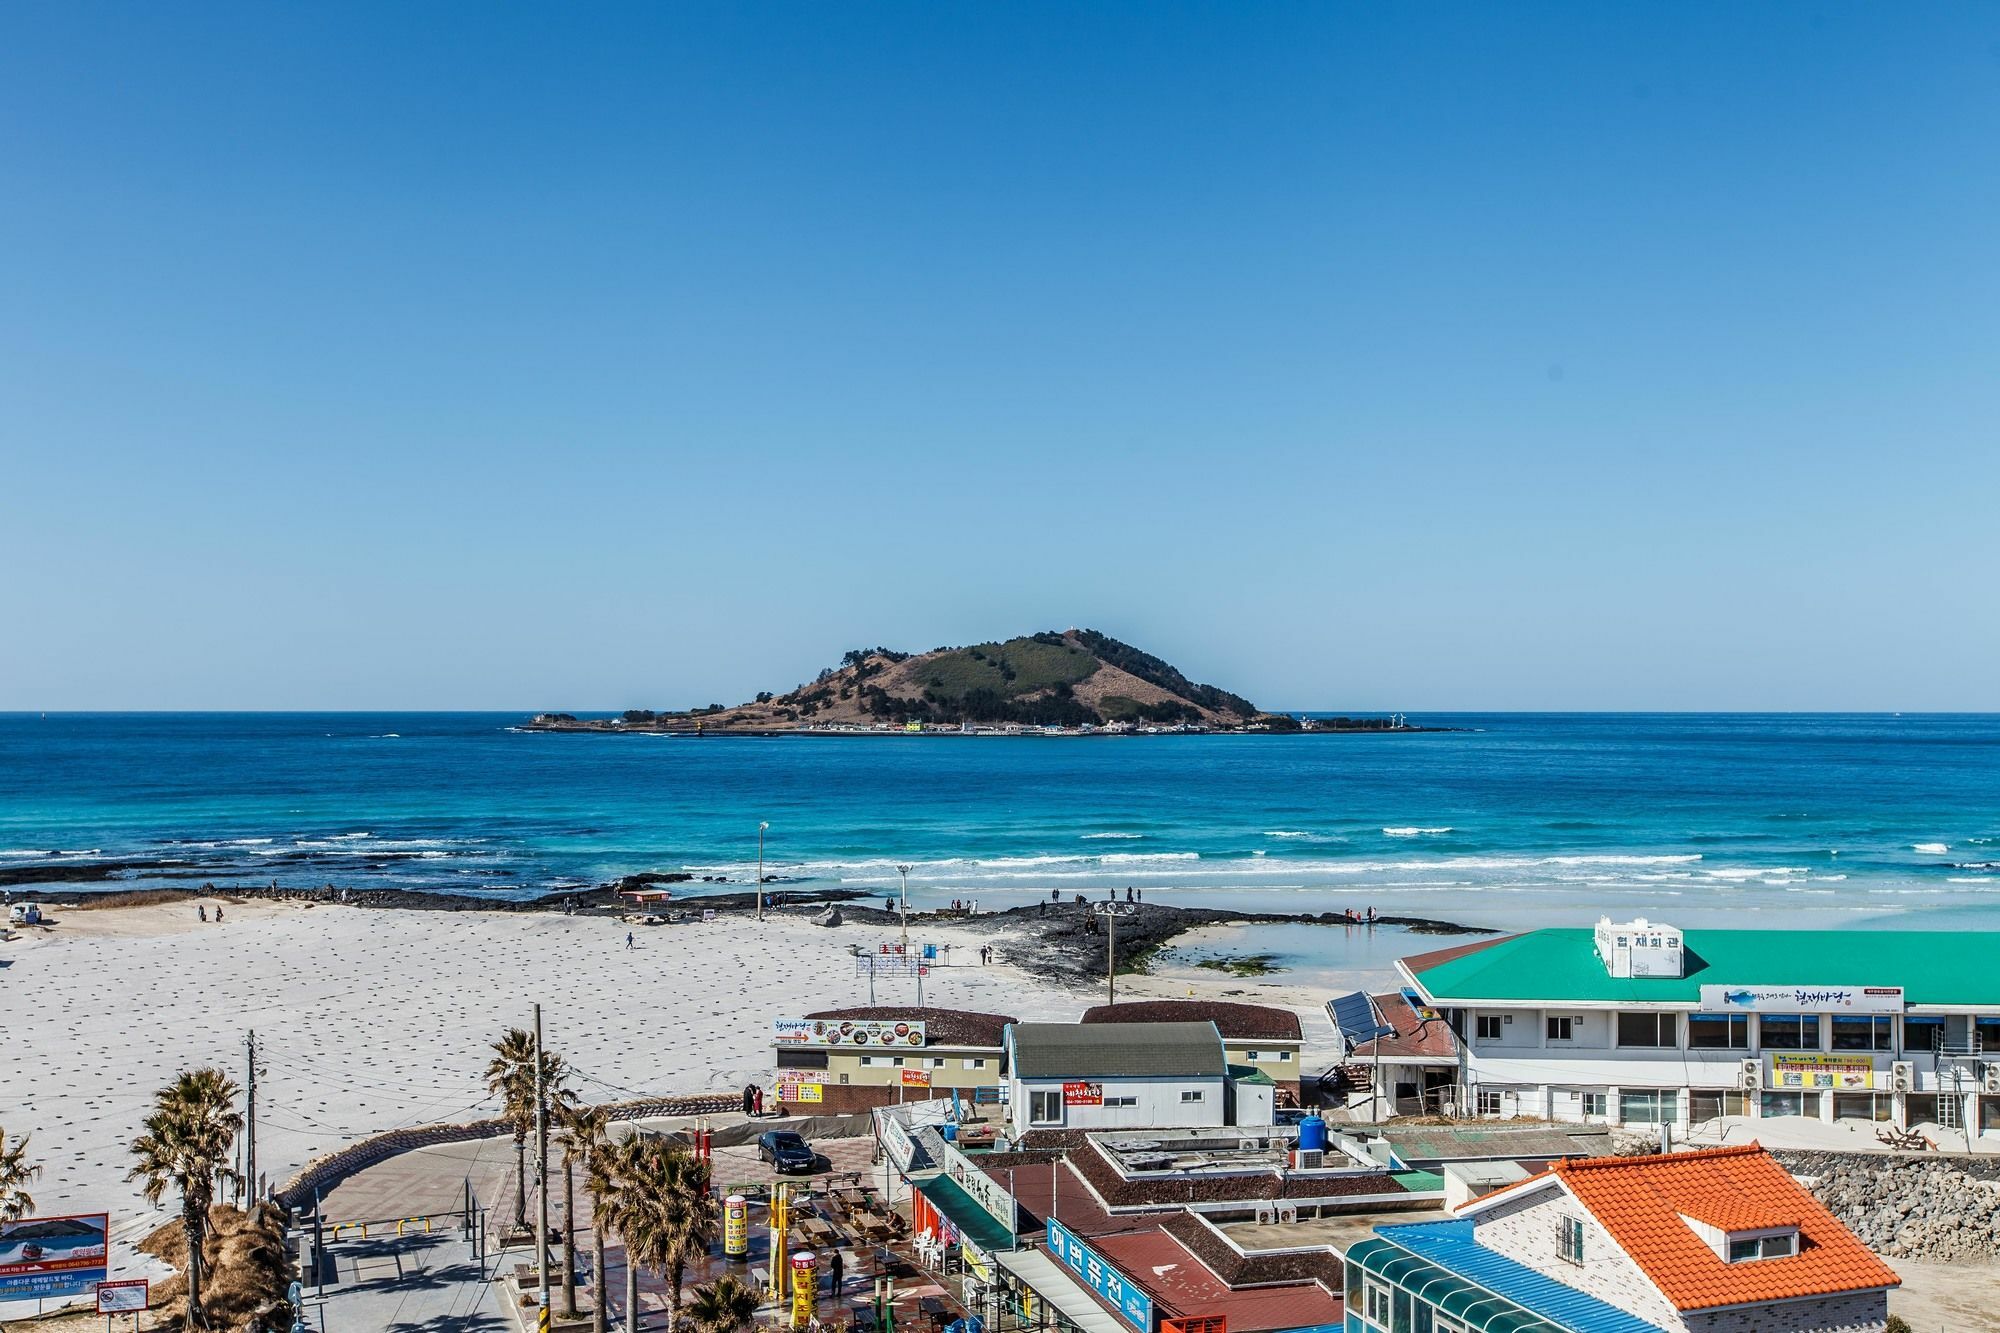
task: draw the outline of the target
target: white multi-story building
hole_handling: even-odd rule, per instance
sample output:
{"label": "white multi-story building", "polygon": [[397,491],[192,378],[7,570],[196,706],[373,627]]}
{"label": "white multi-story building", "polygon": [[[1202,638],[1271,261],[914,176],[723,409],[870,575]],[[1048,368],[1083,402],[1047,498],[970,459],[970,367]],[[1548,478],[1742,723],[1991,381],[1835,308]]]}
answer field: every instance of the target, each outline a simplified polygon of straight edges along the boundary
{"label": "white multi-story building", "polygon": [[1460,1114],[1541,1117],[1633,1125],[1699,1123],[1727,1114],[2000,1128],[2000,967],[1994,966],[1996,936],[1971,932],[1683,930],[1659,922],[1606,922],[1593,929],[1544,929],[1405,958],[1398,965],[1414,995],[1456,1033],[1461,1054],[1455,1108]]}

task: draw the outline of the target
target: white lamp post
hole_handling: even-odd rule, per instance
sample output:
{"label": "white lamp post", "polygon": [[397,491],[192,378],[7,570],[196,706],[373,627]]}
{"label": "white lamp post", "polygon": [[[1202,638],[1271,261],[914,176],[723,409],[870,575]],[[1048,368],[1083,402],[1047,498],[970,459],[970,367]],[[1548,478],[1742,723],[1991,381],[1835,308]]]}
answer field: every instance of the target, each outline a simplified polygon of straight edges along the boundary
{"label": "white lamp post", "polygon": [[763,891],[764,875],[763,870],[764,836],[769,827],[769,823],[760,821],[758,828],[758,845],[755,899],[756,905],[756,918],[760,923],[763,918]]}
{"label": "white lamp post", "polygon": [[903,955],[907,958],[908,952],[907,909],[907,876],[912,866],[906,863],[896,865],[902,882],[900,903],[901,937],[901,947]]}

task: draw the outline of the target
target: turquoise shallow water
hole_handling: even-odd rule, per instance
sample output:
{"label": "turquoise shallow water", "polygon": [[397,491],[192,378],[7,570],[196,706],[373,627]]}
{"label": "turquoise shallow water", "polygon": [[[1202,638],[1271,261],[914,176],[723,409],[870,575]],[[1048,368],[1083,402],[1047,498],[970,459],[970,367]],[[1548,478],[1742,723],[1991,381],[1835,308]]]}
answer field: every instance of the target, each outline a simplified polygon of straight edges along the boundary
{"label": "turquoise shallow water", "polygon": [[198,878],[229,882],[439,888],[518,897],[648,869],[749,878],[762,819],[769,870],[815,886],[889,887],[902,860],[918,901],[975,897],[988,906],[1131,886],[1160,901],[1292,911],[1361,907],[1507,924],[1646,912],[1695,924],[1724,915],[2000,926],[2000,716],[1430,715],[1412,721],[1464,729],[1426,734],[1088,739],[744,738],[548,735],[511,731],[517,716],[476,714],[37,715],[0,715],[0,866],[106,858],[187,861]]}

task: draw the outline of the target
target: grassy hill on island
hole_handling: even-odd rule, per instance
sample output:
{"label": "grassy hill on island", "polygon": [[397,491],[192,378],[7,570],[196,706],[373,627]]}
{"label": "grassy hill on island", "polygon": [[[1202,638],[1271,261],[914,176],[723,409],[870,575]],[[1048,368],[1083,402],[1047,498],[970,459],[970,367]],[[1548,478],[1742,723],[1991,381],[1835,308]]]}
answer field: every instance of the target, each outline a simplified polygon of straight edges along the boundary
{"label": "grassy hill on island", "polygon": [[[811,682],[784,694],[762,693],[751,703],[666,714],[633,709],[611,725],[652,729],[781,730],[811,727],[973,723],[1077,726],[1121,723],[1232,728],[1270,720],[1245,698],[1213,686],[1195,683],[1165,661],[1096,631],[1072,629],[917,654],[878,648],[853,650]],[[587,726],[565,716],[545,719],[548,724]]]}

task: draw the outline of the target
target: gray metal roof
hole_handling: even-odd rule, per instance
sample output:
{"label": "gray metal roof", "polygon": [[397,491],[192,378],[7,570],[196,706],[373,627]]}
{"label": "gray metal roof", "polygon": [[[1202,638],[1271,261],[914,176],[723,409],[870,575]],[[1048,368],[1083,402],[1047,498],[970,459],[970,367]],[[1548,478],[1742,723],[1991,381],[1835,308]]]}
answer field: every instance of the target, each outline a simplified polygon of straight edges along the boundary
{"label": "gray metal roof", "polygon": [[1011,1026],[1014,1073],[1023,1078],[1188,1077],[1225,1075],[1226,1065],[1222,1042],[1213,1021],[1171,1023],[1018,1023]]}

